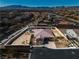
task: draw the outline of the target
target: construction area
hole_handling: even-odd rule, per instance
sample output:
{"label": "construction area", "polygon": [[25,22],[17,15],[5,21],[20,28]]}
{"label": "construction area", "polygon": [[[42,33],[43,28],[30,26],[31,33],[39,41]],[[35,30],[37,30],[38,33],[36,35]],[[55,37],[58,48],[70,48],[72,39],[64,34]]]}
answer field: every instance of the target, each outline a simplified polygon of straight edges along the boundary
{"label": "construction area", "polygon": [[25,32],[12,42],[8,45],[13,46],[19,46],[17,45],[22,46],[28,46],[32,45],[34,47],[45,47],[54,49],[57,48],[72,48],[70,47],[75,48],[73,47],[77,48],[79,47],[72,44],[74,43],[70,42],[72,41],[68,39],[58,28],[55,27],[51,29],[41,29],[43,28],[39,29],[34,29],[34,28],[29,31],[27,31]]}

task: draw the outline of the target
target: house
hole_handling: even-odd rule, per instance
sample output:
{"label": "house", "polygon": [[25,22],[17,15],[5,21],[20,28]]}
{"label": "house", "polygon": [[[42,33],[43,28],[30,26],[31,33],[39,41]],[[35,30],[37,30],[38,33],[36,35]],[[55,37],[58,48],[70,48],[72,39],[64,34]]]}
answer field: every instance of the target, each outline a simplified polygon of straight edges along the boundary
{"label": "house", "polygon": [[53,36],[52,31],[49,29],[35,29],[31,31],[35,32],[33,33],[36,41],[39,42],[40,41],[44,43],[42,44],[48,43],[48,41],[52,40]]}

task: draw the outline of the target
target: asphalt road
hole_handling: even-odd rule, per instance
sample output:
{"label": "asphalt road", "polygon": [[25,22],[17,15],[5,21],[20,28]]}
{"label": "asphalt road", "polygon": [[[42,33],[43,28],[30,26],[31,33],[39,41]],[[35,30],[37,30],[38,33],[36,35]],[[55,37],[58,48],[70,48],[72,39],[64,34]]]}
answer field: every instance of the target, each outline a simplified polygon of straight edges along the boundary
{"label": "asphalt road", "polygon": [[79,50],[77,49],[55,49],[41,48],[34,48],[32,54],[31,55],[31,59],[79,59]]}

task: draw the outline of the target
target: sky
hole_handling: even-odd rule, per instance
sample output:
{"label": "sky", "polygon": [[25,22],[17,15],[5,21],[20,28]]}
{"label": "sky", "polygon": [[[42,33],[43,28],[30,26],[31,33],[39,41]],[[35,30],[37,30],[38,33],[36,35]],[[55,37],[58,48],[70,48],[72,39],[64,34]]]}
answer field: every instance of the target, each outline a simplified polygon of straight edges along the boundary
{"label": "sky", "polygon": [[60,6],[79,6],[79,0],[0,0],[0,7],[11,5],[20,5],[34,7],[39,7],[44,6],[42,7],[47,7]]}

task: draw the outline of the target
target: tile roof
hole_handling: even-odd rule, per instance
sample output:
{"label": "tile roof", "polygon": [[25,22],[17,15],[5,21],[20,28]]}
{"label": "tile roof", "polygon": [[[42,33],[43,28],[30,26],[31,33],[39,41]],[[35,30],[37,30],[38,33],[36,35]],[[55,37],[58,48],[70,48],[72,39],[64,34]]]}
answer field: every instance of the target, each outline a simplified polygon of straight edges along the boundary
{"label": "tile roof", "polygon": [[49,37],[53,37],[52,31],[49,29],[35,29],[33,30],[34,32],[34,36],[37,38],[42,38]]}

